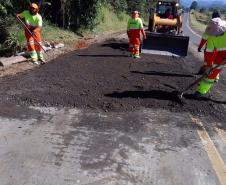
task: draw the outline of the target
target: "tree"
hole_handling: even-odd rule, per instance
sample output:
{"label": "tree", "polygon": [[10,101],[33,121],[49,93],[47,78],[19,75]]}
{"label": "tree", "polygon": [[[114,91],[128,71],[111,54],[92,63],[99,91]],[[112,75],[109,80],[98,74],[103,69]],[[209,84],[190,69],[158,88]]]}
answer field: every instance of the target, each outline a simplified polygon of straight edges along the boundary
{"label": "tree", "polygon": [[128,7],[127,2],[126,0],[105,0],[105,3],[108,3],[113,7],[115,12],[118,13],[125,11],[127,11]]}
{"label": "tree", "polygon": [[190,9],[192,9],[197,10],[198,8],[198,2],[197,1],[193,1],[190,7]]}
{"label": "tree", "polygon": [[[150,6],[150,2],[149,2],[146,0],[127,0],[128,7],[127,11],[130,15],[132,11],[136,10],[140,12],[142,17],[145,18],[143,17],[148,17]],[[154,0],[153,3],[155,2]]]}
{"label": "tree", "polygon": [[[53,23],[68,29],[76,30],[80,28],[87,28],[92,30],[94,27],[100,23],[102,15],[101,9],[103,6],[108,7],[116,13],[116,14],[121,15],[122,12],[125,12],[129,14],[134,10],[138,10],[143,18],[147,17],[149,13],[149,8],[156,3],[156,0],[44,0],[42,8],[40,12],[45,20],[49,20]],[[6,18],[10,18],[15,20],[15,14],[27,9],[29,2],[34,2],[38,3],[40,0],[0,0],[0,27],[6,27],[5,22],[3,26],[3,22]],[[0,29],[0,35],[2,32]],[[6,22],[10,21],[5,21]]]}
{"label": "tree", "polygon": [[226,14],[226,9],[222,8],[220,10],[221,15],[222,14]]}
{"label": "tree", "polygon": [[206,11],[206,9],[204,8],[202,8],[198,11],[201,13],[205,13]]}

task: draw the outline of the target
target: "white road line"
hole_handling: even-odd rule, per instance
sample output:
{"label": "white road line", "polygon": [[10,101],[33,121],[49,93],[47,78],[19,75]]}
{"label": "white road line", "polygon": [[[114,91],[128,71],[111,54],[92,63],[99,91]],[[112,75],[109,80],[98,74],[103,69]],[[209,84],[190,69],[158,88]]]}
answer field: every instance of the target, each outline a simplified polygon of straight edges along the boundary
{"label": "white road line", "polygon": [[191,116],[191,118],[194,124],[195,124],[199,127],[197,130],[198,134],[200,138],[204,148],[208,156],[213,168],[215,171],[219,181],[221,185],[226,185],[226,166],[224,162],[216,148],[214,144],[206,130],[202,122],[198,119]]}
{"label": "white road line", "polygon": [[224,143],[226,147],[226,132],[224,130],[217,127],[215,127],[215,129],[223,142],[224,142]]}

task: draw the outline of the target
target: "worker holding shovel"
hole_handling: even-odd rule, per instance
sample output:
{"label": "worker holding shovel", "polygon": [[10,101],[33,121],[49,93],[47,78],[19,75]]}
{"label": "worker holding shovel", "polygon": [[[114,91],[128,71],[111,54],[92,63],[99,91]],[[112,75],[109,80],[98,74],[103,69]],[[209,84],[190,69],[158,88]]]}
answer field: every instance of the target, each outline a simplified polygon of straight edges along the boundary
{"label": "worker holding shovel", "polygon": [[217,77],[224,67],[226,63],[226,22],[222,20],[219,18],[215,18],[210,21],[210,22],[206,29],[205,33],[208,35],[206,52],[211,55],[212,53],[213,55],[216,51],[216,55],[214,59],[212,69],[211,67],[210,72],[206,71],[207,76],[200,82],[196,92],[195,94],[197,98],[198,97],[205,95],[210,90],[214,83]]}
{"label": "worker holding shovel", "polygon": [[[33,3],[32,2],[29,6],[28,10],[26,10],[19,14],[17,14],[17,19],[18,19],[21,24],[22,22],[25,31],[25,35],[27,42],[27,48],[33,63],[38,65],[39,63],[38,61],[42,62],[40,63],[42,64],[46,63],[45,62],[42,51],[43,49],[41,41],[41,35],[42,19],[41,15],[37,12],[39,12],[39,8],[37,4]],[[25,20],[25,25],[21,20],[21,18]]]}

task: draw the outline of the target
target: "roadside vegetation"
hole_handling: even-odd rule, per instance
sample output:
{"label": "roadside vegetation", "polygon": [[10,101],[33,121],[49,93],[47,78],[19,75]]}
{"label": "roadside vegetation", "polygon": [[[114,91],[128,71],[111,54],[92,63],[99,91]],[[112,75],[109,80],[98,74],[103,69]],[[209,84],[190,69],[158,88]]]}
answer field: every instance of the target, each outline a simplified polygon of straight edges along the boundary
{"label": "roadside vegetation", "polygon": [[206,28],[206,24],[207,26],[209,19],[210,21],[210,16],[209,16],[206,14],[201,13],[195,10],[191,10],[190,15],[191,24],[192,28],[193,28],[198,31],[200,32],[204,32]]}
{"label": "roadside vegetation", "polygon": [[[147,19],[149,10],[151,4],[145,0],[88,0],[84,1],[78,0],[49,0],[47,1],[43,1],[43,5],[41,10],[41,14],[44,19],[44,26],[42,31],[44,40],[49,42],[58,43],[64,43],[68,47],[74,46],[78,38],[104,33],[108,33],[125,30],[128,18],[132,10],[137,10],[141,12],[142,18]],[[22,50],[25,48],[25,40],[22,27],[15,21],[15,14],[27,9],[28,5],[28,0],[0,0],[0,56],[6,53],[12,54]],[[38,3],[38,0],[30,1]]]}
{"label": "roadside vegetation", "polygon": [[191,25],[196,31],[200,32],[204,32],[208,23],[212,16],[212,13],[215,11],[217,11],[221,13],[221,17],[222,19],[226,19],[226,8],[218,7],[212,7],[208,9],[206,8],[202,8],[198,5],[197,1],[194,1],[191,5],[190,10],[191,8],[190,15]]}

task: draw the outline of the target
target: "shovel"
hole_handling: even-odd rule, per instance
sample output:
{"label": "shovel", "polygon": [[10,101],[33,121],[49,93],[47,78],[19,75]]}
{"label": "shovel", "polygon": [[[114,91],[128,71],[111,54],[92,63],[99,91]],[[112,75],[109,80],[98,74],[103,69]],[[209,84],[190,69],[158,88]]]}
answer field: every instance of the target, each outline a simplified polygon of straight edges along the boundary
{"label": "shovel", "polygon": [[178,97],[181,101],[183,98],[184,93],[191,89],[198,84],[205,78],[209,76],[213,71],[214,70],[225,64],[226,61],[224,59],[223,62],[220,64],[216,65],[216,66],[211,68],[208,70],[199,78],[194,82],[192,83],[182,91],[179,91],[178,96]]}

